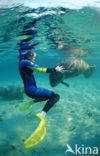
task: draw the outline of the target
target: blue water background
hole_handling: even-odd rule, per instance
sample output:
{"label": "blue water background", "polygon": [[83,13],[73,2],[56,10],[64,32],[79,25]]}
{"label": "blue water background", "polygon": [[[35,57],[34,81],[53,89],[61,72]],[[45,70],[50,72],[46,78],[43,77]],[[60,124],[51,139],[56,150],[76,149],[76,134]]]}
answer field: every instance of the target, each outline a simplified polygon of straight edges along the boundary
{"label": "blue water background", "polygon": [[[49,74],[34,73],[38,86],[52,90],[60,94],[60,100],[48,113],[47,118],[46,116],[47,131],[46,135],[44,139],[41,143],[34,147],[29,149],[25,149],[22,144],[23,140],[24,140],[31,134],[38,124],[39,122],[35,115],[36,113],[40,112],[45,103],[46,102],[41,102],[33,105],[30,109],[24,112],[19,111],[20,104],[24,101],[31,100],[24,93],[24,99],[15,99],[11,100],[4,97],[0,97],[1,108],[0,111],[0,156],[9,156],[14,155],[23,156],[21,155],[37,156],[41,155],[46,156],[51,156],[52,155],[57,156],[61,156],[66,155],[65,152],[67,148],[65,144],[68,144],[74,149],[75,144],[78,144],[79,146],[100,147],[100,81],[100,71],[99,73],[100,65],[100,12],[94,8],[90,8],[86,7],[79,10],[72,10],[64,8],[43,8],[31,9],[27,7],[21,6],[16,7],[0,9],[0,52],[0,72],[1,70],[0,79],[1,91],[5,85],[6,86],[13,85],[15,90],[17,86],[23,87],[23,84],[19,74],[18,67],[18,60],[17,56],[19,55],[18,48],[18,44],[20,41],[18,36],[23,30],[25,25],[31,22],[35,19],[38,19],[36,26],[37,33],[33,38],[33,43],[40,42],[35,48],[35,52],[37,53],[37,57],[35,62],[41,66],[46,67],[54,67],[62,60],[69,57],[78,57],[86,61],[91,65],[96,65],[96,69],[91,78],[85,79],[83,75],[70,79],[64,81],[69,83],[71,87],[67,88],[61,84],[54,88],[51,87],[49,83]],[[58,48],[63,45],[64,48]],[[69,156],[74,154],[68,153]],[[11,92],[9,94],[13,95]]]}

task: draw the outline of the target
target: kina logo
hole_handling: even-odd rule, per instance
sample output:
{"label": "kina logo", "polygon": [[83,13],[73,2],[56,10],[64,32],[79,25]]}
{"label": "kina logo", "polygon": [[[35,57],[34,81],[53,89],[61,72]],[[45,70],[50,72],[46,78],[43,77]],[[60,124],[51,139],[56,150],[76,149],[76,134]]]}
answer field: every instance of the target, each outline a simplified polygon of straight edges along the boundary
{"label": "kina logo", "polygon": [[72,149],[72,147],[68,144],[66,144],[67,148],[65,152],[66,156],[68,153],[72,153],[74,155],[78,155],[76,154],[80,155],[78,154],[82,155],[80,154],[88,155],[86,154],[91,155],[98,155],[99,153],[99,151],[98,147],[85,147],[84,145],[80,146],[79,147],[76,143],[74,149]]}

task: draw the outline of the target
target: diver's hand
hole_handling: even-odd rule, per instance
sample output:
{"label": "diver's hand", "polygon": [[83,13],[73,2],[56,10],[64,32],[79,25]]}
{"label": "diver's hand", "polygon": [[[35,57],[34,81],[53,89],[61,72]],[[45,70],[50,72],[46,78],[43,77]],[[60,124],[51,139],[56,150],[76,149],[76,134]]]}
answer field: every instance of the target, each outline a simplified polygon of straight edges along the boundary
{"label": "diver's hand", "polygon": [[56,72],[63,72],[64,71],[64,67],[62,66],[58,66],[55,68]]}

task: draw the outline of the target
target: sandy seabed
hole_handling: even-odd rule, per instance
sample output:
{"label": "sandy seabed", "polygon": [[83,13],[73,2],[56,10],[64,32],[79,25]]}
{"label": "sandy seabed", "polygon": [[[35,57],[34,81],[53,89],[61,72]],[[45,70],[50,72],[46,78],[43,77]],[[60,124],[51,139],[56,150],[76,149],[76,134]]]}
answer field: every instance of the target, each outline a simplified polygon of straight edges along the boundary
{"label": "sandy seabed", "polygon": [[[100,147],[100,88],[99,79],[92,78],[87,80],[83,79],[79,79],[75,78],[67,81],[70,85],[69,89],[60,84],[55,88],[52,89],[45,80],[45,87],[51,89],[60,94],[60,100],[48,113],[46,117],[46,122],[47,130],[45,138],[37,145],[31,148],[27,149],[23,147],[23,141],[35,130],[39,123],[39,121],[34,114],[40,112],[45,102],[40,102],[32,105],[28,110],[22,112],[19,110],[21,102],[30,100],[31,99],[25,96],[23,100],[8,100],[0,98],[0,156],[48,156],[63,156],[67,154],[65,154],[66,148],[66,144],[69,144],[72,148],[76,143],[80,146],[84,145],[88,147]],[[43,81],[40,86],[43,87]],[[69,152],[69,156],[72,154]]]}

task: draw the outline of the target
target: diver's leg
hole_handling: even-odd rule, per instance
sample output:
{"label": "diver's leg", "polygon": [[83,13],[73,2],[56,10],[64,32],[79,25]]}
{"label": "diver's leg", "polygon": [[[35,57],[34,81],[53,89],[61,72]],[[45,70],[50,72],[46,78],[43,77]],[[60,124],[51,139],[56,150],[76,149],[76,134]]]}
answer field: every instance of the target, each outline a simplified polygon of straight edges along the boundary
{"label": "diver's leg", "polygon": [[36,97],[34,100],[35,104],[36,102],[40,102],[45,101],[49,99],[48,97]]}
{"label": "diver's leg", "polygon": [[35,94],[37,97],[37,98],[42,100],[42,101],[47,99],[49,101],[47,101],[45,106],[44,107],[42,111],[47,112],[52,108],[55,103],[56,105],[56,103],[60,98],[61,97],[57,94],[49,90],[41,88],[37,88],[35,92]]}
{"label": "diver's leg", "polygon": [[42,111],[42,115],[45,114],[44,117],[48,111],[55,105],[53,104],[57,104],[56,103],[60,98],[61,97],[57,94],[49,90],[41,88],[34,88],[33,92],[32,90],[30,94],[28,94],[30,97],[35,99],[37,103],[38,102],[41,101],[48,100],[45,105]]}
{"label": "diver's leg", "polygon": [[53,92],[52,91],[52,95],[47,97],[46,96],[42,97],[35,98],[34,102],[39,102],[48,100],[42,111],[48,112],[51,108],[52,106],[53,108],[54,103],[55,105],[58,100],[59,100],[60,96],[57,94]]}
{"label": "diver's leg", "polygon": [[54,105],[55,104],[56,104],[58,100],[59,102],[60,96],[59,95],[53,92],[51,97],[49,97],[49,99],[45,105],[43,109],[43,111],[47,113]]}

